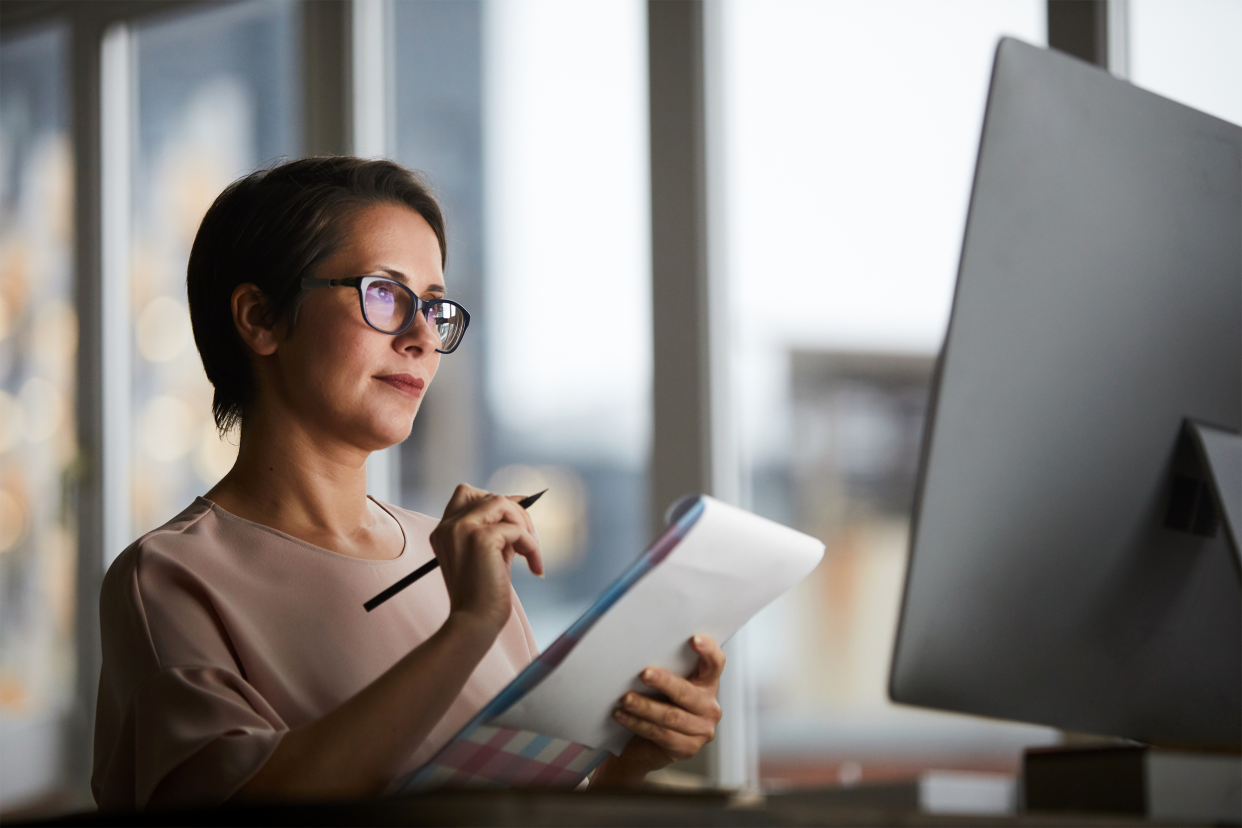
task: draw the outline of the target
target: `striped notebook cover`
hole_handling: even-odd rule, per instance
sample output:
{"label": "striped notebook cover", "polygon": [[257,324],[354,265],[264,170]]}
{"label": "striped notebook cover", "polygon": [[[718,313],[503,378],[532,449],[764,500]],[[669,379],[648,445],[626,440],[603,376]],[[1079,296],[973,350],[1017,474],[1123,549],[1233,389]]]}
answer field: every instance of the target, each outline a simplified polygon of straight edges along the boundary
{"label": "striped notebook cover", "polygon": [[541,787],[574,788],[610,754],[607,750],[588,748],[578,743],[520,730],[478,724],[460,733],[427,764],[418,770],[405,786],[405,791],[420,791],[443,787]]}

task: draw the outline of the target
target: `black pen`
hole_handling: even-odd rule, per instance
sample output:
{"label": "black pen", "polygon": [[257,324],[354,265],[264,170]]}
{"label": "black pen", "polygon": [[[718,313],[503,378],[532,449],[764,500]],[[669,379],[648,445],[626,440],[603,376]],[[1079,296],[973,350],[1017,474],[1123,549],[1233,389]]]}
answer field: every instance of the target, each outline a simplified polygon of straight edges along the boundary
{"label": "black pen", "polygon": [[[364,603],[364,608],[368,613],[439,566],[439,560],[434,558],[410,574],[395,583],[368,601]],[[519,501],[517,505],[524,509],[530,508],[548,489],[528,496]]]}

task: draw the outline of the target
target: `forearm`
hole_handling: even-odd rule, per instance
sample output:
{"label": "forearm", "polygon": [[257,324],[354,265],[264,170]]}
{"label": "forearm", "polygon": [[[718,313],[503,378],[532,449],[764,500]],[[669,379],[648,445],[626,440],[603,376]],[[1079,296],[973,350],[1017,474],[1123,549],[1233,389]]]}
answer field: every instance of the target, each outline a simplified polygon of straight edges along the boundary
{"label": "forearm", "polygon": [[395,777],[401,764],[444,715],[494,641],[499,631],[478,616],[454,613],[437,632],[371,684],[330,713],[309,724],[291,730],[257,774],[237,793],[238,798],[309,799],[347,798],[379,794]]}

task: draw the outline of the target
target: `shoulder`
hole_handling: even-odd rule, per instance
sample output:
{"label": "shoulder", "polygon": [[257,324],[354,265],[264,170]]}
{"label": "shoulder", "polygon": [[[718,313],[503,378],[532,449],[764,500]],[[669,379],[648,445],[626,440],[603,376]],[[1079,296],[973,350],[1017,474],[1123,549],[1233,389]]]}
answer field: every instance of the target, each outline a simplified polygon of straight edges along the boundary
{"label": "shoulder", "polygon": [[121,552],[108,568],[104,578],[103,589],[105,595],[149,569],[150,565],[185,557],[194,557],[194,552],[211,543],[218,533],[210,502],[198,497],[192,504],[165,524],[143,535]]}
{"label": "shoulder", "polygon": [[225,573],[233,565],[221,551],[227,548],[220,519],[210,502],[200,498],[181,513],[162,526],[140,537],[117,557],[105,575],[100,595],[100,619],[105,655],[141,649],[150,651],[160,665],[214,663],[219,659],[198,659],[202,649],[218,650],[212,640],[221,637],[215,604],[220,584],[226,583]]}
{"label": "shoulder", "polygon": [[182,571],[196,569],[196,564],[210,559],[221,544],[221,521],[210,502],[200,497],[179,514],[163,525],[141,536],[122,552],[109,567],[104,577],[103,592],[105,596],[135,581],[147,583],[170,568]]}

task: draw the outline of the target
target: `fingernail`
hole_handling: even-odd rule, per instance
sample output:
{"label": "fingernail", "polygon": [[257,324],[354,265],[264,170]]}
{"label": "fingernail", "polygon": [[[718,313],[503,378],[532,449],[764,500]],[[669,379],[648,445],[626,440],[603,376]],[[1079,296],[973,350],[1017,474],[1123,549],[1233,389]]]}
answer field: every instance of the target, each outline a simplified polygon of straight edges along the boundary
{"label": "fingernail", "polygon": [[613,714],[615,719],[619,721],[624,721],[626,715],[621,709],[616,709]]}
{"label": "fingernail", "polygon": [[646,681],[651,680],[654,676],[654,671],[650,668],[648,668],[643,670],[640,676],[641,680]]}
{"label": "fingernail", "polygon": [[703,638],[699,635],[694,635],[692,638],[693,647],[697,648],[701,648],[703,644]]}
{"label": "fingernail", "polygon": [[627,707],[634,707],[637,702],[637,696],[633,693],[627,693],[623,699],[623,704]]}

